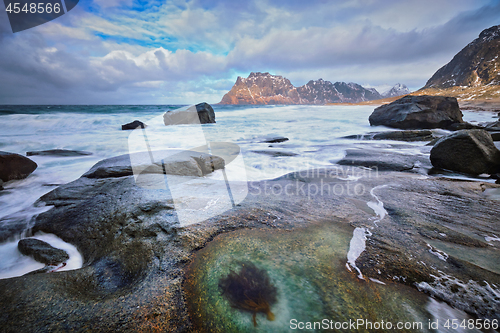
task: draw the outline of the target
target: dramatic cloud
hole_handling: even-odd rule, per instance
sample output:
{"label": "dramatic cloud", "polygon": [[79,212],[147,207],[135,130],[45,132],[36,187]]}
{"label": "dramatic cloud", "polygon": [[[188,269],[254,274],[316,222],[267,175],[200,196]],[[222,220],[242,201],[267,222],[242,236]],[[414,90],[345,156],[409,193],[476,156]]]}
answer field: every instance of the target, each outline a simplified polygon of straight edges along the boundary
{"label": "dramatic cloud", "polygon": [[351,81],[366,85],[377,86],[402,82],[416,90],[424,85],[428,78],[484,29],[499,23],[500,2],[453,0],[392,1],[359,0],[355,1],[295,0],[216,1],[200,0],[149,1],[125,0],[83,0],[72,11],[56,20],[35,28],[12,34],[4,7],[0,4],[0,104],[38,104],[143,104],[193,103],[204,100],[211,103],[218,102],[231,87],[237,75],[247,76],[250,71],[267,71],[289,77],[296,86],[317,78],[333,81]]}

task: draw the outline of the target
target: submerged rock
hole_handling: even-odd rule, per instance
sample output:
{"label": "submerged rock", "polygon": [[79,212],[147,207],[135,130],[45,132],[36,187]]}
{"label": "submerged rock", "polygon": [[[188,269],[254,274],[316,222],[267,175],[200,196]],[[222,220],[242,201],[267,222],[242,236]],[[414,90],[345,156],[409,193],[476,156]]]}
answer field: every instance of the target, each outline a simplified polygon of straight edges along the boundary
{"label": "submerged rock", "polygon": [[398,153],[385,151],[370,149],[347,149],[345,157],[336,163],[340,165],[351,166],[359,166],[377,170],[380,171],[415,171],[416,168],[425,167],[431,168],[427,158],[420,156],[410,155],[406,155]]}
{"label": "submerged rock", "polygon": [[51,149],[53,150],[35,151],[31,151],[26,153],[27,156],[33,156],[37,155],[44,156],[59,156],[63,157],[80,156],[88,156],[93,154],[91,152],[74,150],[58,149]]}
{"label": "submerged rock", "polygon": [[57,265],[65,262],[69,259],[69,255],[63,250],[52,247],[51,245],[43,241],[37,239],[31,238],[26,238],[28,239],[23,239],[18,242],[18,248],[20,252],[24,255],[30,256],[37,261],[43,263],[47,265]]}
{"label": "submerged rock", "polygon": [[383,105],[375,109],[369,118],[370,125],[374,126],[379,125],[403,129],[426,129],[441,128],[446,129],[456,123],[463,123],[461,112],[456,98],[439,96],[414,96],[408,95],[389,104]]}
{"label": "submerged rock", "polygon": [[4,152],[0,151],[0,179],[6,182],[11,181],[9,180],[23,179],[27,177],[37,168],[37,164],[31,160],[21,155],[13,153]]}
{"label": "submerged rock", "polygon": [[122,125],[122,130],[134,130],[138,128],[142,128],[143,129],[147,127],[147,125],[142,122],[138,120],[134,120],[133,122]]}
{"label": "submerged rock", "polygon": [[487,131],[481,130],[462,130],[446,136],[437,141],[432,148],[430,155],[430,159],[434,167],[454,171],[476,175],[484,173],[492,174],[500,172],[500,152],[495,146],[491,136]]}
{"label": "submerged rock", "polygon": [[163,117],[165,125],[190,124],[200,124],[215,123],[215,113],[213,109],[209,104],[204,102],[187,108],[183,108],[166,112]]}
{"label": "submerged rock", "polygon": [[253,324],[257,327],[256,314],[261,313],[266,314],[268,320],[273,321],[275,317],[271,310],[271,306],[277,301],[277,289],[271,282],[269,276],[265,270],[257,268],[251,261],[241,262],[239,272],[230,271],[228,275],[220,280],[219,285],[222,295],[228,299],[232,307],[252,313]]}

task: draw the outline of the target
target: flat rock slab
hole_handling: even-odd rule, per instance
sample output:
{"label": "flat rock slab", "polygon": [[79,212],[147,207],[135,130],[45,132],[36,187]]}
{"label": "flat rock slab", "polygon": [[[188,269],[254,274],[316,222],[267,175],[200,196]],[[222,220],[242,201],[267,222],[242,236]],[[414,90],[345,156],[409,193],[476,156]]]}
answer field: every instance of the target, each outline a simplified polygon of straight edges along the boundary
{"label": "flat rock slab", "polygon": [[266,155],[273,157],[288,157],[297,156],[298,154],[292,152],[282,151],[261,150],[260,150],[253,150],[252,152],[259,154]]}
{"label": "flat rock slab", "polygon": [[51,245],[43,241],[36,239],[30,238],[26,238],[28,239],[23,239],[18,242],[18,248],[20,252],[24,255],[30,256],[37,261],[43,263],[47,265],[57,265],[65,262],[69,259],[69,255],[63,250],[52,247]]}
{"label": "flat rock slab", "polygon": [[53,150],[35,151],[31,151],[26,153],[27,156],[57,156],[64,157],[83,156],[88,156],[94,154],[91,152],[74,150],[58,149],[51,149]]}
{"label": "flat rock slab", "polygon": [[379,150],[363,149],[347,149],[345,157],[336,163],[340,165],[364,167],[381,171],[415,171],[416,168],[423,167],[431,168],[430,160],[423,156],[407,155]]}
{"label": "flat rock slab", "polygon": [[28,158],[18,154],[5,152],[0,151],[0,179],[6,182],[11,181],[9,180],[23,179],[30,175],[37,167],[36,163]]}
{"label": "flat rock slab", "polygon": [[374,132],[362,135],[352,135],[341,137],[347,139],[368,140],[390,140],[411,142],[418,141],[430,141],[436,138],[433,132],[429,130],[407,130],[405,131],[398,131],[378,132]]}
{"label": "flat rock slab", "polygon": [[99,178],[122,177],[126,176],[152,173],[159,174],[166,174],[184,176],[195,176],[200,177],[216,170],[223,169],[225,165],[224,160],[220,157],[201,152],[191,151],[155,151],[151,152],[146,152],[127,154],[103,160],[96,164],[87,172],[82,176],[89,178]]}

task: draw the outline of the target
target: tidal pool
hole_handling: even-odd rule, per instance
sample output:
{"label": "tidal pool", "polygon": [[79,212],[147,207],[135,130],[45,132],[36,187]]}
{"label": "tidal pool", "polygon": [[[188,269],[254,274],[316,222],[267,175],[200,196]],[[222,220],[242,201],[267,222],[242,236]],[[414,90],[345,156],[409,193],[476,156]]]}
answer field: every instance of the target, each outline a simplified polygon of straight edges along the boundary
{"label": "tidal pool", "polygon": [[[377,281],[359,279],[354,271],[350,272],[346,269],[347,255],[354,228],[345,223],[340,223],[332,221],[290,231],[248,230],[235,231],[218,236],[204,248],[197,253],[189,268],[184,285],[184,289],[189,310],[196,329],[207,332],[289,332],[301,322],[305,324],[326,320],[331,323],[363,320],[374,324],[384,322],[395,326],[398,322],[405,323],[421,323],[422,330],[414,325],[408,332],[428,331],[428,322],[434,318],[428,311],[429,297],[410,287],[386,280],[384,285]],[[235,307],[221,289],[220,284],[233,272],[240,272],[242,263],[249,262],[267,273],[271,283],[277,290],[276,301],[271,304],[272,320],[263,312],[256,313],[256,326],[253,320],[252,312]],[[370,331],[367,326],[357,326],[356,332]],[[305,331],[327,331],[331,330],[317,325],[315,329]],[[351,328],[337,331],[353,331]]]}

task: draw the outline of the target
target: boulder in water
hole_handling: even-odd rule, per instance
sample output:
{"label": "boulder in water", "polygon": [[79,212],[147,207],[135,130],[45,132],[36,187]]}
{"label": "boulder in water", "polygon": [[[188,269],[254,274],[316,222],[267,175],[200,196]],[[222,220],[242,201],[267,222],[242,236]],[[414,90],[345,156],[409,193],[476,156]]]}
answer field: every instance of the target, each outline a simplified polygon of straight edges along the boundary
{"label": "boulder in water", "polygon": [[166,112],[163,117],[164,117],[164,125],[190,124],[198,124],[215,123],[215,113],[212,107],[207,103],[203,102],[194,106],[191,106],[187,108],[183,108]]}
{"label": "boulder in water", "polygon": [[433,166],[440,169],[443,169],[476,175],[484,173],[491,174],[500,172],[500,152],[494,145],[491,135],[486,130],[461,130],[441,138],[434,146],[430,153],[430,159]]}
{"label": "boulder in water", "polygon": [[415,96],[407,95],[389,104],[383,105],[375,109],[369,118],[370,125],[374,126],[379,125],[403,129],[423,129],[442,128],[446,129],[456,123],[463,123],[462,115],[456,98],[439,96],[429,96],[425,95],[419,96]]}
{"label": "boulder in water", "polygon": [[17,179],[23,179],[30,175],[37,167],[37,164],[31,160],[21,155],[13,153],[3,152],[0,151],[0,179],[6,182]]}
{"label": "boulder in water", "polygon": [[138,120],[136,120],[128,124],[122,125],[122,130],[133,130],[139,128],[143,128],[143,129],[148,126],[142,122]]}
{"label": "boulder in water", "polygon": [[43,241],[37,239],[31,238],[26,238],[28,239],[23,239],[18,242],[18,248],[20,252],[24,255],[30,256],[37,261],[43,263],[47,265],[57,265],[65,262],[69,259],[69,255],[63,250],[52,247],[51,245]]}

